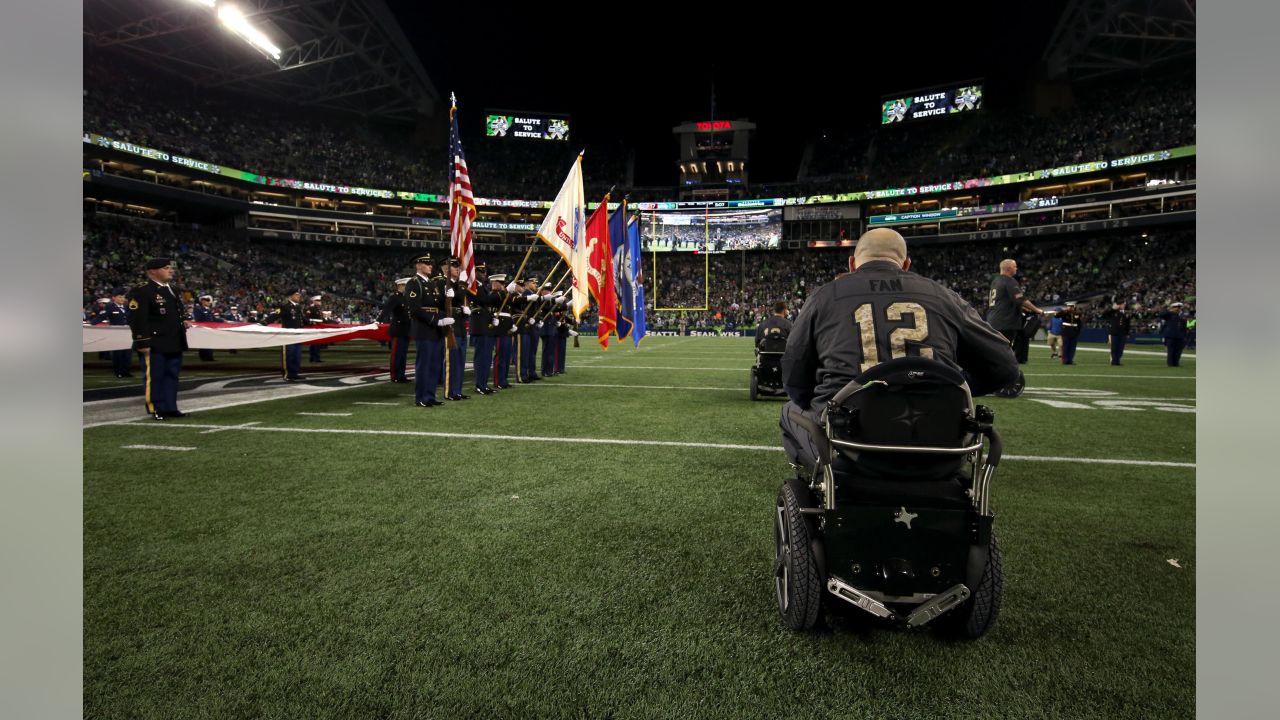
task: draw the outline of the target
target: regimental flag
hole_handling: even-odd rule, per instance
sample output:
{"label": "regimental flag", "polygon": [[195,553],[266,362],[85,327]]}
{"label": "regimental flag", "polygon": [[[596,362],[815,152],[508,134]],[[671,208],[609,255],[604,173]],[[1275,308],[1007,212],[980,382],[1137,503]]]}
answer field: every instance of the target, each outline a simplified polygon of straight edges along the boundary
{"label": "regimental flag", "polygon": [[612,252],[610,240],[610,225],[608,215],[608,204],[609,196],[607,194],[588,220],[586,226],[586,251],[588,258],[588,286],[591,296],[595,298],[599,309],[597,331],[598,339],[603,349],[608,349],[608,335],[616,331],[616,299],[612,266]]}
{"label": "regimental flag", "polygon": [[632,330],[633,305],[630,252],[627,238],[626,213],[626,200],[609,220],[609,235],[612,257],[612,272],[617,303],[616,308],[617,315],[615,333],[619,340],[627,339]]}
{"label": "regimental flag", "polygon": [[474,292],[476,288],[473,237],[473,225],[476,215],[474,198],[458,130],[455,101],[450,111],[449,206],[450,228],[450,253],[461,260],[460,279],[467,283],[468,289]]}
{"label": "regimental flag", "polygon": [[645,302],[644,279],[642,269],[642,261],[640,235],[640,225],[637,217],[629,217],[627,223],[627,242],[630,265],[629,273],[632,316],[631,314],[632,326],[631,336],[634,344],[637,348],[647,332]]}
{"label": "regimental flag", "polygon": [[572,272],[572,309],[575,319],[580,321],[582,312],[589,306],[588,285],[588,259],[584,237],[585,202],[581,169],[581,154],[576,159],[552,206],[547,212],[536,236],[560,255]]}

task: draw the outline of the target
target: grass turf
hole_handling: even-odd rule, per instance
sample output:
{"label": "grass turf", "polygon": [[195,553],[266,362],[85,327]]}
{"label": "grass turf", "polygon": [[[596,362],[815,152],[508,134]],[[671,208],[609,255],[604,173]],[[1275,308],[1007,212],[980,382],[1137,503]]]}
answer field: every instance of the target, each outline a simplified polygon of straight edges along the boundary
{"label": "grass turf", "polygon": [[[773,496],[788,472],[782,452],[707,447],[711,444],[778,446],[777,402],[747,402],[748,339],[656,338],[601,354],[586,337],[560,378],[426,411],[412,406],[412,385],[368,384],[341,391],[202,412],[161,425],[111,425],[84,430],[85,586],[84,710],[88,717],[982,717],[1185,717],[1194,706],[1194,469],[1011,460],[1002,465],[992,493],[1005,557],[1005,605],[994,631],[974,643],[945,643],[929,633],[842,628],[813,634],[789,633],[778,620],[771,579]],[[989,398],[1010,454],[1194,462],[1194,417],[1195,386],[1193,361],[1167,369],[1162,357],[1129,354],[1121,368],[1109,367],[1105,353],[1082,351],[1074,368],[1057,365],[1038,347],[1027,369],[1029,393],[1020,399]],[[705,444],[668,447],[529,442],[376,434],[403,431],[642,439]],[[382,361],[381,351],[357,343],[327,352],[324,368]],[[270,371],[275,354],[241,352],[220,372]],[[1106,409],[1096,401],[1165,400],[1170,408]],[[189,453],[127,450],[137,443],[198,447]],[[303,416],[299,412],[353,413],[349,416]],[[1076,403],[1084,407],[1053,407],[1038,400]],[[103,372],[90,356],[85,376]]]}

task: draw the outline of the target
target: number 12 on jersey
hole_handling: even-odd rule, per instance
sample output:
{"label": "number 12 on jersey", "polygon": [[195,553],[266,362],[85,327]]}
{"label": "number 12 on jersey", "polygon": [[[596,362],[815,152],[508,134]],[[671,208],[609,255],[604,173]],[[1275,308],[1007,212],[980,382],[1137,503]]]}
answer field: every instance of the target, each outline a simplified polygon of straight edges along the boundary
{"label": "number 12 on jersey", "polygon": [[[918,303],[906,302],[898,302],[887,306],[884,319],[889,322],[902,322],[904,314],[911,314],[913,322],[911,326],[897,327],[888,333],[888,343],[891,359],[907,357],[906,343],[909,341],[921,344],[918,356],[933,359],[933,349],[922,344],[928,339],[928,322],[926,310]],[[854,318],[860,329],[862,362],[859,372],[864,372],[880,363],[876,339],[877,333],[872,304],[866,303],[857,307],[854,311]]]}

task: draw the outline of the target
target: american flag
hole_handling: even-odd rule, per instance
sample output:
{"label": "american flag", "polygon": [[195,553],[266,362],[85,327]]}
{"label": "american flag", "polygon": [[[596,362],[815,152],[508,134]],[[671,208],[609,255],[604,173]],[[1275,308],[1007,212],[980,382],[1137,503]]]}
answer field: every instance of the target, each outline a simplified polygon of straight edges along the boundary
{"label": "american flag", "polygon": [[462,278],[473,292],[476,288],[472,225],[476,215],[473,193],[467,167],[459,137],[455,105],[451,110],[449,181],[450,253],[462,261]]}

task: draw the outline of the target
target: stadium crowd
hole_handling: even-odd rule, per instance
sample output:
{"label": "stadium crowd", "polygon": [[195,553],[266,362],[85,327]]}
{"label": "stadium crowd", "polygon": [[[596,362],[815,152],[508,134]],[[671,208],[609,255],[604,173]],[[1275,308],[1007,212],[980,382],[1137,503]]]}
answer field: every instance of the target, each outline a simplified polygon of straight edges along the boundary
{"label": "stadium crowd", "polygon": [[[1010,109],[939,122],[832,129],[814,141],[809,162],[796,182],[756,182],[751,189],[756,196],[804,195],[914,185],[1049,167],[1195,143],[1194,82],[1184,73],[1172,73],[1138,82],[1128,78],[1080,87],[1075,106],[1042,116]],[[84,67],[84,131],[261,174],[382,189],[445,193],[447,180],[443,146],[424,146],[410,128],[280,108],[256,101],[250,113],[236,96],[182,90],[129,63],[100,53]],[[515,140],[472,136],[465,144],[475,193],[481,197],[543,199],[554,197],[576,152],[585,145],[589,161],[583,163],[587,193],[596,197],[616,185],[615,197],[628,193],[633,201],[670,199],[672,188],[640,188],[627,186],[629,151],[621,141],[597,143]]]}
{"label": "stadium crowd", "polygon": [[[167,256],[176,259],[177,281],[190,303],[201,294],[210,294],[220,315],[253,319],[283,301],[288,289],[299,287],[324,298],[324,307],[345,322],[371,322],[399,277],[408,274],[411,250],[248,239],[238,230],[167,223],[98,213],[85,217],[83,299],[87,318],[114,287],[129,287],[141,279],[138,270],[148,257]],[[1194,232],[1184,230],[1049,240],[912,246],[913,270],[943,283],[984,312],[991,277],[1003,257],[1017,258],[1027,296],[1040,306],[1057,306],[1068,300],[1087,301],[1099,308],[1120,300],[1132,306],[1138,326],[1153,320],[1152,310],[1174,301],[1186,301],[1195,295]],[[773,302],[784,301],[797,313],[811,291],[846,269],[847,248],[734,252],[706,255],[679,252],[645,254],[643,262],[650,327],[658,331],[683,325],[695,329],[752,327],[767,315]],[[521,255],[480,253],[492,272],[513,273],[520,265]],[[551,264],[550,253],[538,253],[525,274],[546,272]],[[593,324],[593,313],[583,323]]]}

